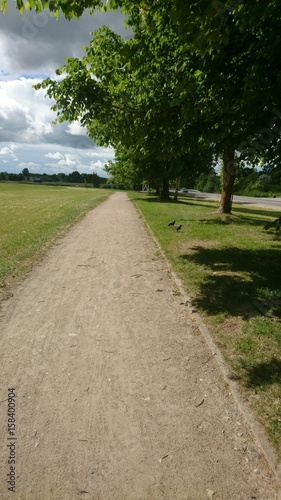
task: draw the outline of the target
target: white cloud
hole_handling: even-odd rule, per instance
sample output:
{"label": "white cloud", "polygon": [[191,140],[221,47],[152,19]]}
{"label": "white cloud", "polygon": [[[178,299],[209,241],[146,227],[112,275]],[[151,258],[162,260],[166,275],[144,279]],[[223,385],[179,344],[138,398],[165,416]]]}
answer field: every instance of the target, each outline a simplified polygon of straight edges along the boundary
{"label": "white cloud", "polygon": [[60,166],[65,166],[72,167],[77,165],[78,163],[78,162],[76,158],[71,158],[67,156],[69,155],[65,155],[65,158],[59,161],[58,164]]}
{"label": "white cloud", "polygon": [[[108,176],[103,170],[103,167],[107,162],[109,158],[105,157],[100,159],[101,162],[98,167],[91,164],[91,160],[87,155],[87,150],[80,150],[62,145],[44,143],[46,144],[16,144],[8,145],[0,144],[0,171],[19,173],[26,167],[33,173],[58,173],[60,172],[68,174],[75,169],[81,173],[91,173],[95,172],[102,176]],[[115,153],[111,151],[112,158]]]}
{"label": "white cloud", "polygon": [[[0,155],[2,156],[6,156],[9,158],[13,159],[17,161],[18,159],[15,153],[13,152],[17,149],[15,145],[14,144],[10,144],[9,146],[0,147]],[[2,161],[4,161],[3,158]]]}
{"label": "white cloud", "polygon": [[13,0],[8,0],[5,16],[0,10],[0,49],[1,57],[0,80],[0,171],[20,172],[25,166],[36,173],[48,173],[69,172],[74,169],[80,172],[93,172],[93,168],[101,175],[106,175],[102,169],[109,159],[114,159],[114,150],[105,148],[99,148],[87,137],[86,132],[78,122],[57,124],[55,127],[52,122],[56,116],[51,109],[52,101],[45,94],[45,90],[35,91],[32,86],[47,77],[54,78],[56,69],[62,66],[66,57],[80,57],[85,54],[82,47],[89,44],[91,37],[90,32],[106,24],[119,34],[127,36],[128,32],[124,28],[124,18],[119,12],[95,13],[92,17],[86,12],[80,20],[73,19],[69,22],[61,15],[58,22],[46,12],[36,15],[34,11],[26,12],[23,17],[16,9]]}
{"label": "white cloud", "polygon": [[5,119],[8,119],[8,115],[7,114],[4,110],[0,110],[0,116]]}
{"label": "white cloud", "polygon": [[0,155],[8,155],[12,153],[13,152],[9,149],[11,148],[5,147],[4,147],[0,149]]}
{"label": "white cloud", "polygon": [[38,80],[23,78],[18,79],[20,80],[4,81],[0,82],[0,95],[1,107],[0,124],[1,128],[0,133],[0,141],[15,141],[21,143],[38,143],[46,140],[46,136],[52,134],[54,126],[52,124],[55,115],[50,109],[52,102],[45,98],[42,92],[36,98],[36,104],[34,104],[36,91],[32,87]]}
{"label": "white cloud", "polygon": [[100,168],[100,170],[103,166],[103,165],[102,161],[99,160],[95,162],[91,162],[90,166],[93,168]]}
{"label": "white cloud", "polygon": [[[19,156],[24,149],[24,156],[28,147],[32,155],[36,150],[38,155],[32,162],[31,168],[37,168],[37,173],[41,172],[41,165],[47,173],[55,168],[61,168],[65,173],[69,173],[69,169],[75,169],[81,172],[91,168],[90,163],[93,158],[98,158],[100,162],[99,167],[101,171],[108,158],[114,156],[114,151],[106,148],[99,148],[85,135],[85,131],[78,122],[71,124],[67,123],[52,125],[55,115],[50,108],[52,103],[50,99],[45,97],[43,90],[37,91],[32,86],[40,80],[22,77],[18,80],[0,81],[0,99],[1,103],[0,126],[0,170],[7,170],[7,165],[3,165],[4,156],[10,159],[10,171],[20,171],[19,166],[24,163],[28,164],[30,160]],[[43,150],[43,145],[48,145],[49,151]],[[64,150],[72,148],[73,154]],[[13,153],[17,149],[17,156]],[[33,147],[38,144],[37,150]],[[53,160],[47,163],[46,159]]]}
{"label": "white cloud", "polygon": [[68,21],[62,16],[57,20],[46,11],[36,15],[34,11],[26,11],[23,16],[17,11],[13,0],[7,0],[7,12],[3,14],[0,10],[0,44],[2,73],[4,78],[8,75],[13,78],[22,75],[42,75],[51,76],[55,74],[55,69],[63,66],[65,57],[80,57],[85,54],[82,47],[89,44],[91,37],[90,32],[105,25],[109,26],[118,33],[125,36],[129,33],[124,29],[124,18],[118,11],[102,13],[97,11],[91,17],[86,11],[81,18]]}
{"label": "white cloud", "polygon": [[93,157],[96,158],[100,158],[104,159],[105,158],[109,160],[114,158],[114,150],[113,148],[109,148],[99,147],[99,148],[95,150],[91,150],[86,152],[86,155],[91,158]]}
{"label": "white cloud", "polygon": [[99,158],[104,156],[103,153],[96,151],[89,151],[88,153],[87,151],[87,156],[92,157]]}
{"label": "white cloud", "polygon": [[66,129],[66,133],[70,134],[71,135],[75,135],[86,136],[86,131],[77,120],[74,122],[69,124]]}
{"label": "white cloud", "polygon": [[19,165],[19,167],[23,169],[24,168],[29,168],[27,169],[33,168],[34,170],[34,167],[38,167],[39,165],[33,162],[20,162]]}
{"label": "white cloud", "polygon": [[54,153],[49,153],[45,155],[44,156],[48,158],[51,158],[56,160],[60,160],[64,158],[62,154],[58,152]]}

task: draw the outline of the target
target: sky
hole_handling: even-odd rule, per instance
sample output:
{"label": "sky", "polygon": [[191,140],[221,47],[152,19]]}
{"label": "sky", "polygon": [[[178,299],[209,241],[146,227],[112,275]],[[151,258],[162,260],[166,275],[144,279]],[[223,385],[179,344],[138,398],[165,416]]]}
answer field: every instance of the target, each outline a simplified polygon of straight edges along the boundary
{"label": "sky", "polygon": [[33,173],[57,173],[62,172],[68,174],[76,170],[82,173],[95,173],[105,177],[103,166],[110,160],[114,160],[114,153],[112,149],[98,147],[87,137],[86,132],[78,123],[64,123],[55,125],[51,124],[57,115],[51,110],[52,101],[45,94],[45,90],[35,91],[31,86],[47,77],[55,78],[55,69],[63,67],[65,57],[80,57],[85,54],[82,47],[89,44],[91,37],[90,32],[106,24],[122,36],[127,36],[122,15],[118,12],[95,13],[92,17],[86,12],[79,21],[75,19],[68,21],[61,15],[57,21],[46,11],[37,15],[32,11],[22,15],[16,10],[13,0],[8,0],[6,13],[0,13],[0,171],[19,173],[26,167]]}

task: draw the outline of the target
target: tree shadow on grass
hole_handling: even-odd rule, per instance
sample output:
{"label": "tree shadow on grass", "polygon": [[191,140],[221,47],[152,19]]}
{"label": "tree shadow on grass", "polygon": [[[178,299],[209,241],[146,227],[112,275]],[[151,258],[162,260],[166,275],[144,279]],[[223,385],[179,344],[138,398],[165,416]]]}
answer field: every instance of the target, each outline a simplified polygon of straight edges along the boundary
{"label": "tree shadow on grass", "polygon": [[[279,212],[266,211],[261,209],[257,210],[250,208],[246,208],[242,209],[235,209],[232,214],[211,214],[214,216],[211,218],[204,218],[200,219],[200,222],[206,224],[220,224],[231,225],[229,224],[242,225],[249,224],[253,226],[259,226],[264,227],[268,222],[273,221],[280,216]],[[274,232],[278,235],[275,230],[273,227]]]}
{"label": "tree shadow on grass", "polygon": [[248,387],[252,388],[255,387],[262,387],[270,385],[274,383],[281,383],[281,361],[273,357],[270,361],[256,364],[247,369],[246,383]]}
{"label": "tree shadow on grass", "polygon": [[277,218],[281,215],[279,211],[275,211],[268,209],[268,210],[260,208],[256,209],[247,207],[248,208],[239,207],[235,207],[233,211],[236,213],[237,212],[243,214],[242,216],[246,216],[247,217],[251,215],[253,215],[264,216],[265,218],[272,217],[273,220]]}
{"label": "tree shadow on grass", "polygon": [[210,200],[205,200],[202,204],[197,201],[200,198],[189,198],[191,199],[186,198],[182,198],[177,200],[173,200],[172,196],[168,201],[164,201],[162,200],[158,197],[154,195],[147,195],[147,197],[135,197],[134,196],[133,201],[137,201],[155,203],[162,203],[166,205],[168,204],[175,205],[179,205],[192,206],[196,205],[196,207],[200,207],[201,206],[205,208],[205,209],[209,207],[211,209],[209,210],[213,210],[217,207],[214,206],[214,201]]}
{"label": "tree shadow on grass", "polygon": [[225,218],[221,217],[212,217],[214,218],[204,219],[199,219],[199,222],[203,224],[210,225],[224,225],[226,226],[234,224],[243,226],[244,224],[255,226],[259,226],[263,227],[266,223],[265,219],[261,218],[241,217],[233,217],[229,218],[229,217]]}
{"label": "tree shadow on grass", "polygon": [[200,294],[192,303],[210,315],[222,313],[233,315],[245,316],[253,309],[258,314],[266,313],[269,309],[271,314],[281,319],[281,302],[280,281],[281,253],[279,249],[259,250],[245,250],[233,247],[222,249],[197,247],[193,247],[188,254],[181,255],[181,259],[192,262],[209,269],[210,273],[201,285]]}
{"label": "tree shadow on grass", "polygon": [[167,201],[164,201],[159,198],[160,197],[148,195],[148,197],[137,197],[133,199],[133,201],[137,201],[155,203],[159,203],[177,205],[189,205],[188,201],[177,200],[173,200],[173,198],[171,198]]}
{"label": "tree shadow on grass", "polygon": [[[232,222],[239,223],[248,223],[250,222],[257,225],[265,225],[272,216],[272,221],[273,221],[280,216],[280,212],[259,208],[261,209],[255,209],[251,207],[235,207],[232,214],[220,214],[216,209],[218,205],[218,201],[214,199],[207,199],[198,196],[194,197],[180,197],[175,201],[171,195],[169,201],[164,201],[154,194],[146,194],[146,196],[139,196],[134,198],[134,200],[139,201],[177,205],[194,206],[199,207],[210,208],[212,215],[215,211],[216,218],[212,219],[202,219],[201,222],[210,223],[222,223],[221,221],[225,219],[224,223],[227,223],[227,219]],[[251,217],[251,215],[260,217]]]}

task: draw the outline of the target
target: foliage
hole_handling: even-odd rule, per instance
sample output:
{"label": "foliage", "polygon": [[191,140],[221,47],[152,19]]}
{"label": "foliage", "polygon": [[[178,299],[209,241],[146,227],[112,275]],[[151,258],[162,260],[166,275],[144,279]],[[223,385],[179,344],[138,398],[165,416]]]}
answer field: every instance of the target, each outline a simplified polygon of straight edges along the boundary
{"label": "foliage", "polygon": [[240,168],[236,179],[234,192],[237,194],[252,196],[275,196],[281,193],[281,183],[279,177],[275,175],[279,169],[272,169],[267,165],[258,171],[258,170],[254,168]]}
{"label": "foliage", "polygon": [[200,190],[199,191],[211,193],[216,193],[220,191],[220,179],[216,172],[213,171],[209,173],[201,173],[197,179],[195,185],[196,189]]}
{"label": "foliage", "polygon": [[30,176],[28,168],[24,168],[22,172],[22,174],[24,177],[24,178],[28,180],[29,178],[29,174]]}
{"label": "foliage", "polygon": [[[91,181],[93,185],[93,187],[97,188],[100,187],[101,179],[98,175],[99,174],[93,173],[92,176],[90,183]],[[81,175],[87,180],[87,176],[84,174]]]}
{"label": "foliage", "polygon": [[[101,8],[104,6],[104,2],[101,0],[81,0],[77,2],[72,0],[67,2],[63,0],[25,0],[27,1],[19,0],[13,0],[17,8],[22,15],[25,10],[29,10],[34,9],[38,13],[43,10],[48,8],[53,15],[58,18],[60,10],[66,18],[70,19],[75,16],[76,17],[81,17],[86,8],[93,12],[95,8]],[[7,0],[1,0],[1,10],[5,13],[7,6]]]}
{"label": "foliage", "polygon": [[281,47],[280,33],[281,19],[279,1],[233,2],[205,2],[175,0],[177,21],[182,33],[182,40],[192,48],[198,65],[196,72],[198,76],[197,95],[195,102],[195,111],[201,117],[204,130],[204,137],[209,138],[214,143],[217,153],[224,153],[223,182],[223,191],[226,195],[225,200],[227,207],[223,207],[223,212],[231,209],[230,200],[234,183],[236,165],[234,159],[234,151],[239,150],[242,159],[258,164],[262,155],[276,162],[280,140],[280,129],[276,123],[280,117],[280,95],[278,91],[280,79],[280,68],[277,54]]}
{"label": "foliage", "polygon": [[32,0],[24,6],[21,0],[16,1],[18,8],[50,8],[52,12],[62,11],[67,18],[81,15],[85,8],[122,8],[128,17],[127,22],[133,28],[134,37],[125,41],[107,28],[98,29],[83,59],[69,59],[58,75],[67,74],[60,81],[45,80],[42,85],[56,102],[55,107],[59,120],[80,120],[87,129],[90,136],[103,145],[134,147],[134,160],[150,158],[162,165],[163,182],[170,173],[173,160],[188,155],[195,156],[203,144],[212,147],[214,152],[223,157],[223,174],[221,210],[230,212],[236,169],[234,151],[240,151],[240,159],[258,165],[262,157],[273,168],[280,159],[281,148],[279,120],[281,116],[280,75],[279,55],[281,48],[281,17],[280,0],[266,0],[224,2],[201,0],[167,0],[163,1],[153,0],[110,0],[105,4],[98,0],[83,0],[67,3],[62,0]]}
{"label": "foliage", "polygon": [[[48,95],[57,101],[53,108],[57,112],[59,121],[68,120],[79,120],[87,128],[89,136],[99,144],[106,146],[111,145],[118,151],[119,146],[129,148],[132,161],[137,165],[142,160],[154,170],[148,177],[160,177],[163,183],[178,176],[183,164],[188,165],[187,159],[202,156],[202,150],[207,151],[199,128],[190,114],[188,121],[183,115],[181,107],[178,103],[175,89],[181,82],[188,69],[178,62],[184,57],[183,49],[169,13],[172,7],[172,2],[166,2],[160,8],[147,10],[132,8],[129,18],[130,23],[134,22],[135,38],[126,41],[106,27],[94,32],[94,37],[86,51],[86,56],[80,60],[73,58],[67,60],[67,64],[58,71],[59,75],[66,74],[63,79],[56,81],[47,79],[35,88],[46,87]],[[206,162],[212,161],[210,153],[205,155]],[[122,164],[119,160],[115,165],[115,169]]]}
{"label": "foliage", "polygon": [[110,181],[114,182],[115,185],[124,187],[126,189],[133,189],[135,184],[140,184],[144,180],[143,176],[139,177],[138,166],[136,161],[133,161],[130,155],[130,149],[124,148],[124,150],[119,149],[119,154],[117,154],[114,161],[109,161],[105,168],[105,169],[110,176]]}

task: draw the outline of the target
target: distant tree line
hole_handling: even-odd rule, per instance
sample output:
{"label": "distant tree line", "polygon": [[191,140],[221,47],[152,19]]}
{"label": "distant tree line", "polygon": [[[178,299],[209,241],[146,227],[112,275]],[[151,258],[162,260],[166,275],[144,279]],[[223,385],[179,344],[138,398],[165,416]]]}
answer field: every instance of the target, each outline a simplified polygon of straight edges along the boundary
{"label": "distant tree line", "polygon": [[69,174],[61,173],[56,174],[38,173],[30,173],[28,169],[25,167],[21,173],[16,173],[0,172],[0,181],[13,181],[22,182],[27,181],[31,182],[54,183],[71,183],[78,184],[91,185],[94,187],[100,187],[101,184],[106,184],[108,179],[104,177],[100,177],[97,173],[79,173],[78,171],[74,171]]}
{"label": "distant tree line", "polygon": [[[239,159],[237,159],[237,166],[233,192],[238,195],[253,196],[268,196],[281,195],[281,166],[272,167],[266,164],[262,168],[248,167],[239,164]],[[197,165],[197,169],[190,169],[183,172],[181,176],[171,182],[171,188],[187,187],[189,189],[196,189],[202,192],[211,193],[220,193],[222,184],[222,172],[218,173],[213,167],[205,168]],[[117,162],[112,162],[104,168],[111,173],[114,180],[118,188],[141,190],[142,184],[149,184],[150,190],[157,190],[163,186],[158,184],[156,179],[150,181],[148,176],[146,180],[142,177],[143,166],[141,166],[139,175],[136,183],[135,168],[130,170],[125,162],[122,164],[124,171]]]}
{"label": "distant tree line", "polygon": [[[163,187],[157,182],[157,178],[151,181],[144,181],[143,174],[144,165],[140,165],[140,175],[136,177],[136,170],[132,168],[132,176],[127,174],[131,171],[125,163],[124,168],[125,171],[123,176],[123,171],[118,164],[118,159],[117,162],[112,162],[104,168],[113,174],[114,182],[107,178],[99,176],[95,173],[90,174],[82,173],[75,171],[68,174],[63,173],[53,174],[46,174],[32,173],[26,168],[20,173],[16,173],[0,172],[0,181],[28,182],[55,183],[64,184],[62,183],[78,184],[96,187],[111,187],[121,189],[130,189],[141,190],[142,184],[148,183],[151,189],[157,190]],[[281,165],[274,167],[266,165],[259,169],[252,167],[239,166],[239,160],[237,159],[236,179],[234,185],[234,193],[249,196],[272,196],[276,194],[280,196],[281,190]],[[178,179],[171,183],[172,188],[184,186],[191,189],[196,189],[202,192],[217,193],[221,192],[222,176],[212,167],[203,169],[200,165],[196,168],[192,168],[181,175]]]}

